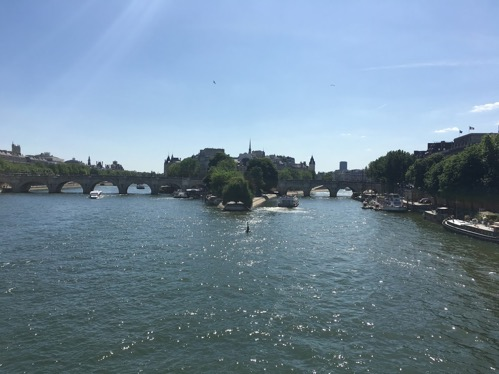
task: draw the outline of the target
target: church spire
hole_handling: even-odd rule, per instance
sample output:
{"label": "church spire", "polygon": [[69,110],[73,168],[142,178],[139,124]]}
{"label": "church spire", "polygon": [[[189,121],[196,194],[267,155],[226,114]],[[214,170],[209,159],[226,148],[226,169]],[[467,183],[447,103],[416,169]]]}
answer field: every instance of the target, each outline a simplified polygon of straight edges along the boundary
{"label": "church spire", "polygon": [[249,145],[249,154],[253,153],[252,152],[251,145],[251,140],[250,138]]}

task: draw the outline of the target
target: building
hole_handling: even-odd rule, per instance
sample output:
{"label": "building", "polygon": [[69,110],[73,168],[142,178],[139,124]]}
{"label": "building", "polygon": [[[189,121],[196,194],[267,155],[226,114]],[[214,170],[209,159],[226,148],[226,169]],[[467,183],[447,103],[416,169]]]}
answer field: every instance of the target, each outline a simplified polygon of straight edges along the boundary
{"label": "building", "polygon": [[56,157],[50,154],[50,152],[44,152],[38,155],[30,155],[26,156],[27,161],[30,162],[40,161],[43,162],[55,164],[56,163],[63,163],[64,159]]}
{"label": "building", "polygon": [[333,172],[333,180],[337,180],[339,181],[343,180],[356,181],[363,181],[367,180],[366,173],[365,175],[365,170],[361,169],[356,169],[352,170],[337,170]]}
{"label": "building", "polygon": [[464,135],[454,139],[452,150],[455,151],[460,151],[467,147],[471,145],[478,144],[481,142],[482,138],[486,135],[490,135],[492,134],[482,133],[470,133],[465,135]]}
{"label": "building", "polygon": [[172,164],[177,163],[181,161],[181,159],[179,158],[174,157],[172,153],[172,157],[168,156],[167,158],[164,162],[164,175],[167,176],[168,174],[168,169]]}
{"label": "building", "polygon": [[468,146],[480,143],[484,136],[489,135],[495,135],[492,133],[470,133],[456,138],[450,142],[440,141],[442,142],[427,143],[427,151],[414,151],[414,156],[418,158],[422,158],[427,157],[436,153],[442,152],[446,154],[450,154],[457,153],[463,150]]}
{"label": "building", "polygon": [[310,160],[309,163],[308,169],[313,173],[315,173],[315,161],[313,155],[312,155]]}
{"label": "building", "polygon": [[225,150],[221,148],[206,148],[202,150],[201,149],[197,156],[195,156],[199,162],[200,166],[200,173],[202,176],[206,176],[208,171],[209,165],[210,160],[214,158],[216,154],[220,153],[225,154]]}
{"label": "building", "polygon": [[347,161],[340,161],[339,166],[339,170],[342,171],[346,171],[348,170],[347,165]]}
{"label": "building", "polygon": [[20,145],[16,145],[12,142],[11,151],[5,150],[0,150],[0,158],[12,162],[27,162],[26,158],[21,154],[21,149]]}

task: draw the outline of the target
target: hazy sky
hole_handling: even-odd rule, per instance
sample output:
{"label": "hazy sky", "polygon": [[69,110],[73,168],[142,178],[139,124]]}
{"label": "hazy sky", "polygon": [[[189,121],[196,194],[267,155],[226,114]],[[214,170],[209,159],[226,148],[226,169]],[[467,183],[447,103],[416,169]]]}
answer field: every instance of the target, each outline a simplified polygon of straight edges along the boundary
{"label": "hazy sky", "polygon": [[0,149],[10,150],[12,142],[21,145],[22,154],[36,154],[47,151],[64,159],[103,161],[106,165],[116,160],[129,170],[162,172],[164,159],[169,155],[186,158],[207,147],[222,148],[233,157],[246,151],[251,138],[252,150],[263,150],[268,154],[286,155],[307,163],[313,154],[318,172],[336,170],[340,161],[347,161],[349,169],[364,168],[370,162],[392,150],[425,150],[428,142],[450,141],[473,126],[476,132],[498,132],[499,122],[499,0],[375,0],[209,0],[28,0],[2,0],[0,6]]}

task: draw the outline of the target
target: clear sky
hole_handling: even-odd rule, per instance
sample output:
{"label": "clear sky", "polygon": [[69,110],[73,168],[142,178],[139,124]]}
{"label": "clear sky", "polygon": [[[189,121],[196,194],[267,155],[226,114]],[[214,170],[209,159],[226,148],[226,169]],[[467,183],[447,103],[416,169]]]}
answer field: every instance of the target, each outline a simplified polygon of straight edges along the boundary
{"label": "clear sky", "polygon": [[347,161],[349,169],[361,168],[391,150],[425,150],[428,142],[450,141],[473,126],[475,132],[497,132],[499,125],[499,1],[495,0],[244,0],[104,0],[2,0],[0,6],[0,149],[10,150],[12,142],[21,145],[23,155],[50,152],[57,157],[110,164],[114,159],[130,170],[162,172],[164,161],[170,154],[184,159],[204,148],[224,148],[232,157],[247,151],[250,139],[254,150],[263,150],[268,154],[286,155],[307,163],[314,156],[317,171],[337,170],[341,161]]}

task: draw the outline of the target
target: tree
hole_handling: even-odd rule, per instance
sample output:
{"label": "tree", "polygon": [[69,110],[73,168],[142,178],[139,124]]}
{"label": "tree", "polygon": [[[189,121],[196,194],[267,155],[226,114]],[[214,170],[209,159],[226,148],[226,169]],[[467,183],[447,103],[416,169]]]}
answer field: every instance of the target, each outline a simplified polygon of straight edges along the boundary
{"label": "tree", "polygon": [[178,177],[189,178],[197,176],[199,174],[200,166],[199,162],[196,158],[191,157],[183,160],[177,163],[171,164],[168,168],[168,175],[172,177]]}
{"label": "tree", "polygon": [[237,166],[235,161],[229,156],[222,153],[218,153],[210,160],[209,165],[210,165],[206,177],[204,178],[204,182],[210,191],[217,196],[221,196],[223,187],[233,176],[241,176],[241,173],[237,171]]}
{"label": "tree", "polygon": [[230,180],[237,178],[242,177],[241,173],[235,170],[228,170],[220,167],[216,167],[211,171],[210,176],[210,182],[208,186],[210,192],[216,196],[222,197],[224,187],[228,184]]}
{"label": "tree", "polygon": [[446,195],[475,194],[483,191],[483,177],[486,173],[485,164],[481,155],[479,147],[475,146],[470,146],[460,153],[446,158],[442,163],[442,172],[439,177],[439,190]]}
{"label": "tree", "polygon": [[247,208],[251,208],[252,204],[253,198],[248,182],[241,176],[232,178],[224,188],[222,195],[224,205],[231,201],[242,202]]}
{"label": "tree", "polygon": [[226,154],[222,152],[217,152],[209,161],[208,165],[208,169],[218,166],[221,162],[227,161],[232,162],[235,166],[235,162],[231,156]]}
{"label": "tree", "polygon": [[428,157],[417,159],[408,169],[405,177],[407,181],[413,184],[415,188],[425,188],[425,177],[428,172],[433,165],[441,161],[444,157],[442,153],[438,153]]}
{"label": "tree", "polygon": [[424,179],[424,189],[430,193],[434,196],[438,194],[440,188],[440,184],[439,177],[442,173],[443,165],[442,161],[437,163],[433,164],[425,174]]}
{"label": "tree", "polygon": [[254,166],[256,167],[251,168],[247,174],[246,177],[248,181],[251,186],[253,191],[256,196],[261,196],[261,191],[265,183],[264,184],[263,174],[263,170],[258,166]]}
{"label": "tree", "polygon": [[271,160],[267,158],[261,157],[263,158],[256,158],[252,159],[248,162],[248,166],[245,174],[245,178],[250,179],[251,171],[252,168],[258,167],[262,170],[263,178],[263,184],[262,189],[265,191],[269,191],[273,188],[277,186],[278,182],[278,174],[277,170]]}
{"label": "tree", "polygon": [[307,169],[297,168],[292,168],[286,167],[278,172],[279,181],[280,180],[310,180],[314,178],[313,172]]}
{"label": "tree", "polygon": [[488,135],[489,136],[485,136],[481,143],[481,150],[485,164],[485,174],[483,177],[483,183],[485,188],[492,192],[499,192],[499,135],[492,136]]}
{"label": "tree", "polygon": [[413,156],[407,152],[400,150],[395,151],[391,151],[369,164],[367,172],[369,176],[382,182],[386,183],[389,190],[394,190],[397,185],[403,185],[405,181],[405,176],[408,169],[414,162],[414,156]]}

